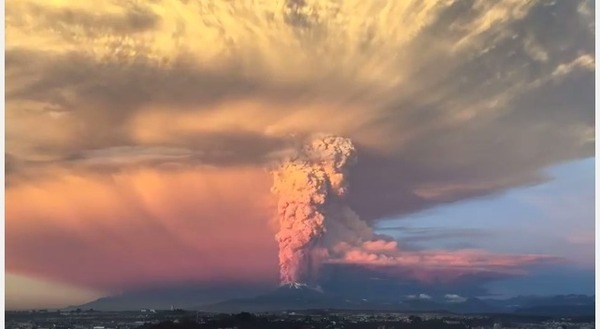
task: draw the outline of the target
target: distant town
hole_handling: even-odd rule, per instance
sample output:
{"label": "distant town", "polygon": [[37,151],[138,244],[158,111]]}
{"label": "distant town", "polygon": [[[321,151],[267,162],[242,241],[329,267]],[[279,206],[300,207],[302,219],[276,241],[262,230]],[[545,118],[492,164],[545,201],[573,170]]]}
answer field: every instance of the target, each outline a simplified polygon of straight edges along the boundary
{"label": "distant town", "polygon": [[109,312],[103,311],[77,309],[68,311],[56,310],[6,311],[5,327],[9,329],[176,329],[226,329],[277,329],[281,328],[302,329],[347,329],[364,328],[371,329],[428,328],[550,328],[554,329],[563,328],[594,328],[595,316],[556,317],[507,314],[484,314],[470,315],[447,313],[406,313],[362,311],[311,310],[262,313],[252,313],[244,312],[232,314],[190,311],[172,308],[168,310],[143,309],[136,311]]}

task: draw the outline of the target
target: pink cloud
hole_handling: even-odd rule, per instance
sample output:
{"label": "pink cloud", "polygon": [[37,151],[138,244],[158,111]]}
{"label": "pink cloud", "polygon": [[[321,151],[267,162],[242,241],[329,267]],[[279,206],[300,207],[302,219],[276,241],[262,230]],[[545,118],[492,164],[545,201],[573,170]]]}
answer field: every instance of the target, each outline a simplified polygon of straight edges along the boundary
{"label": "pink cloud", "polygon": [[174,172],[138,171],[105,176],[84,174],[66,175],[29,185],[23,184],[11,187],[6,191],[6,271],[112,291],[161,282],[238,280],[243,282],[276,279],[277,273],[276,246],[268,219],[271,211],[269,201],[255,192],[264,190],[267,195],[269,186],[260,182],[269,182],[260,170],[208,170]]}
{"label": "pink cloud", "polygon": [[455,250],[399,250],[395,242],[379,240],[365,242],[357,246],[352,246],[346,243],[340,243],[334,249],[336,256],[329,261],[330,263],[353,264],[395,273],[399,275],[406,276],[425,282],[438,281],[448,282],[465,276],[484,273],[490,276],[523,275],[527,273],[524,268],[530,265],[552,262],[561,262],[559,258],[544,255],[532,254],[523,254],[517,255],[492,253],[482,250],[469,249]]}

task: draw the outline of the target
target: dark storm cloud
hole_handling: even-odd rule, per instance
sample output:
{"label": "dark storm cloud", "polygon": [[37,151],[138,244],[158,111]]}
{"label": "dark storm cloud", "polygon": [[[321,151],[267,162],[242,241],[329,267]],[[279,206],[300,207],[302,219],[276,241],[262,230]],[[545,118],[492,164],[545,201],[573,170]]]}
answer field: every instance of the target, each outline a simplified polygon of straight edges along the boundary
{"label": "dark storm cloud", "polygon": [[[524,19],[509,22],[488,32],[490,36],[469,54],[448,54],[442,62],[432,56],[444,56],[431,41],[439,40],[457,40],[465,34],[462,28],[481,13],[464,1],[459,1],[444,10],[407,48],[402,54],[424,56],[409,72],[415,85],[407,88],[417,93],[407,94],[400,85],[399,96],[374,103],[376,114],[371,124],[385,131],[395,126],[411,130],[411,141],[391,146],[393,154],[371,157],[367,149],[362,154],[352,183],[353,201],[362,215],[373,218],[418,210],[432,203],[453,201],[503,190],[508,187],[538,182],[537,170],[554,163],[592,154],[593,141],[583,145],[577,139],[581,136],[568,129],[593,128],[593,73],[574,66],[566,79],[548,81],[522,95],[520,90],[553,73],[559,65],[573,61],[579,55],[593,52],[593,35],[586,20],[577,18],[578,2],[558,2],[552,5],[541,3],[531,8]],[[353,90],[340,80],[338,84],[284,83],[241,73],[233,62],[225,69],[199,66],[183,56],[162,67],[141,57],[129,59],[110,58],[102,61],[81,53],[53,55],[13,47],[7,50],[7,78],[9,82],[7,112],[20,111],[10,105],[13,100],[32,100],[57,105],[83,125],[68,150],[113,147],[132,143],[124,122],[147,104],[165,104],[175,110],[183,105],[204,105],[227,100],[255,97],[273,100],[283,105],[276,111],[285,111],[286,103],[301,102],[302,97],[338,97],[345,93],[356,97],[365,86],[355,85]],[[32,6],[32,13],[49,19],[39,21],[49,29],[55,25],[103,22],[124,34],[140,28],[154,28],[159,18],[146,8],[129,8],[124,16],[89,18],[85,12],[49,10]],[[263,158],[279,143],[267,140],[267,147],[253,147],[263,138],[233,131],[208,136],[208,143],[200,136],[190,135],[180,146],[192,148],[199,143],[201,153],[211,153],[210,147],[222,150],[215,162],[232,162],[218,159],[239,158],[241,162],[252,162],[251,157]],[[488,100],[503,102],[506,109],[493,117],[469,120],[456,124],[447,121],[454,107],[479,105]],[[427,184],[434,185],[465,185],[433,198],[424,197],[415,191]],[[294,16],[289,19],[303,28],[311,28],[298,13],[307,5],[301,1],[288,2]],[[541,54],[532,58],[532,46]],[[326,121],[317,129],[328,130]]]}
{"label": "dark storm cloud", "polygon": [[[372,99],[372,116],[365,125],[347,133],[359,146],[359,164],[352,173],[352,202],[363,217],[372,219],[415,211],[435,204],[498,192],[514,186],[537,183],[542,179],[537,173],[541,168],[563,161],[593,154],[593,71],[575,63],[577,58],[593,52],[593,32],[589,18],[581,13],[584,3],[575,1],[535,4],[522,19],[507,20],[471,38],[481,38],[467,52],[450,51],[452,43],[462,42],[467,28],[490,8],[467,1],[458,1],[440,12],[399,54],[398,60],[411,60],[415,63],[406,72],[412,84],[396,86],[398,95],[372,98],[373,86],[346,80],[339,72],[315,81],[284,81],[260,74],[248,74],[242,60],[231,60],[218,68],[193,62],[193,54],[183,54],[162,65],[145,58],[143,45],[138,45],[136,57],[97,58],[83,52],[49,54],[31,49],[9,48],[6,53],[8,114],[23,110],[13,102],[32,101],[50,104],[79,124],[71,142],[54,147],[70,155],[135,144],[125,123],[148,105],[165,105],[173,112],[238,99],[252,98],[265,99],[281,105],[272,111],[283,117],[288,105],[302,103],[303,99],[335,99],[340,104],[360,104]],[[194,150],[190,161],[211,153],[205,161],[217,164],[260,163],[284,143],[270,137],[231,130],[212,134],[190,134],[169,146]],[[92,15],[86,12],[32,6],[28,10],[39,18],[40,29],[54,29],[58,26],[104,26],[125,34],[157,27],[160,18],[148,8],[130,6],[120,16]],[[311,29],[326,13],[306,14],[307,3],[291,0],[286,6],[288,23],[294,28]],[[360,147],[361,131],[371,129],[391,133],[384,156]],[[8,23],[18,27],[18,15],[9,13]],[[327,131],[329,123],[325,122],[314,130]],[[566,71],[564,76],[555,76],[561,64]],[[394,133],[394,129],[408,136],[406,142]],[[586,129],[590,138],[584,143],[581,131]],[[462,115],[473,119],[454,119]]]}
{"label": "dark storm cloud", "polygon": [[[289,102],[297,101],[318,87],[295,83],[289,84],[256,80],[241,76],[233,66],[225,71],[198,67],[185,58],[176,59],[169,67],[158,67],[142,59],[125,62],[113,59],[99,61],[84,54],[74,53],[54,56],[23,49],[14,49],[6,51],[7,79],[12,82],[12,87],[7,90],[7,113],[18,115],[26,111],[24,107],[12,104],[19,101],[29,101],[50,104],[37,113],[42,115],[52,112],[66,113],[70,120],[77,121],[76,136],[66,144],[46,146],[60,152],[76,152],[81,149],[109,147],[134,143],[129,133],[128,120],[142,111],[144,106],[166,106],[174,113],[195,110],[222,102],[253,97],[265,98],[280,105],[283,111]],[[231,130],[226,132],[203,132],[191,133],[175,143],[189,147],[207,147],[204,153],[214,153],[221,150],[220,160],[206,160],[212,162],[235,164],[230,159],[240,158],[237,164],[252,163],[261,163],[275,147],[283,147],[281,138],[249,132]]]}

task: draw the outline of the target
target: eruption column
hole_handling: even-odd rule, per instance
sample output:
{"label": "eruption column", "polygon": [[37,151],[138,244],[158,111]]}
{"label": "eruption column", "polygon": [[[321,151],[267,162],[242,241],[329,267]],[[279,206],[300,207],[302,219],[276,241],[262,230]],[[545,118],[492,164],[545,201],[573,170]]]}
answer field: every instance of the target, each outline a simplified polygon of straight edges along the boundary
{"label": "eruption column", "polygon": [[273,171],[274,182],[272,192],[278,196],[278,206],[277,215],[279,222],[279,232],[275,235],[279,245],[280,278],[282,284],[293,283],[312,283],[319,263],[319,258],[327,251],[319,246],[320,238],[325,234],[326,207],[330,199],[343,198],[347,191],[346,168],[357,160],[354,146],[349,139],[340,137],[326,135],[312,138],[293,156],[280,163],[278,167]]}

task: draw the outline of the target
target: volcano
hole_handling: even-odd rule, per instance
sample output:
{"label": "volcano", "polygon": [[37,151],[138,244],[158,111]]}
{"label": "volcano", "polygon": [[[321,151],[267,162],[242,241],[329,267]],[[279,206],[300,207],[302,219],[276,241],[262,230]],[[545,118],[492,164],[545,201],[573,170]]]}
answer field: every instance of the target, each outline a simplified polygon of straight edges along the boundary
{"label": "volcano", "polygon": [[325,293],[318,287],[314,287],[310,285],[302,283],[290,283],[284,284],[269,292],[252,298],[245,298],[233,299],[200,307],[201,311],[224,312],[239,312],[243,311],[250,312],[277,311],[311,309],[317,309],[338,308],[345,301],[333,295]]}
{"label": "volcano", "polygon": [[267,293],[251,298],[245,298],[233,299],[213,304],[205,305],[199,308],[200,311],[234,313],[237,312],[269,312],[290,311],[313,310],[317,309],[322,310],[332,309],[343,310],[393,310],[406,309],[406,304],[400,301],[396,302],[387,302],[353,298],[325,291],[323,291],[320,287],[302,283],[290,283],[280,285],[279,287]]}
{"label": "volcano", "polygon": [[[243,286],[231,286],[225,295],[222,290],[214,291],[199,287],[195,288],[187,287],[141,291],[106,297],[82,305],[69,307],[64,310],[73,310],[77,308],[107,311],[124,310],[137,310],[144,308],[167,309],[174,304],[179,308],[222,313],[297,311],[308,310],[327,310],[417,312],[429,311],[463,313],[514,313],[536,315],[585,316],[594,314],[595,297],[582,295],[540,296],[522,296],[505,299],[482,299],[471,297],[462,302],[448,302],[443,295],[439,296],[432,295],[431,299],[415,299],[400,295],[397,299],[383,298],[367,298],[354,294],[354,298],[345,292],[324,290],[308,284],[300,283],[288,283],[275,288],[257,287],[250,289]],[[258,294],[265,289],[271,289],[266,293]],[[221,300],[232,297],[236,299]]]}

